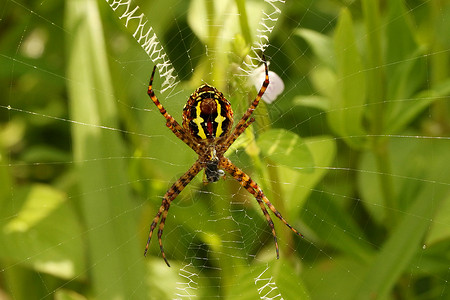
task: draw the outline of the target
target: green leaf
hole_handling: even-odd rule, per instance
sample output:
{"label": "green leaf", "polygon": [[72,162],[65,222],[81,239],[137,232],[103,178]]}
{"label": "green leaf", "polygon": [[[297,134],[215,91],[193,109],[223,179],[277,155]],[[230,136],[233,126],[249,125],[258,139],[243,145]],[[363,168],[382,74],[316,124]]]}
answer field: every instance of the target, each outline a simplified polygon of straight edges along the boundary
{"label": "green leaf", "polygon": [[[409,270],[411,270],[413,276],[427,276],[431,274],[442,274],[448,272],[448,267],[450,264],[450,239],[447,238],[432,244],[429,244],[427,240],[423,248],[424,251],[418,251],[415,256],[411,261],[410,265]],[[444,202],[448,207],[448,204],[450,199],[447,198]],[[420,262],[420,268],[418,268],[417,262],[421,261]],[[449,214],[448,209],[443,212]],[[435,219],[436,222],[443,221],[441,220]]]}
{"label": "green leaf", "polygon": [[[446,140],[399,139],[391,141],[390,147],[390,156],[392,160],[392,174],[396,191],[397,201],[400,205],[398,215],[399,221],[393,230],[361,282],[358,292],[354,299],[366,299],[375,295],[383,300],[404,272],[409,272],[412,259],[423,252],[425,232],[431,228],[436,228],[439,238],[450,236],[450,230],[445,224],[437,222],[435,214],[445,207],[443,203],[448,197],[448,183],[450,179],[447,165],[444,163],[450,160],[449,152],[450,142]],[[365,171],[360,176],[360,190],[363,194],[363,202],[373,216],[381,222],[385,219],[382,209],[377,209],[380,205],[384,208],[379,202],[379,185],[377,173],[370,170],[376,170],[368,164],[368,158],[366,155],[360,168]],[[369,164],[373,164],[372,157]]]}
{"label": "green leaf", "polygon": [[[429,233],[426,240],[426,244],[433,244],[441,241],[446,240],[450,241],[450,229],[448,225],[450,222],[450,192],[443,201],[442,201],[438,211],[435,217]],[[448,156],[447,159],[450,159]]]}
{"label": "green leaf", "polygon": [[365,80],[364,71],[359,53],[356,44],[353,28],[352,18],[348,9],[343,9],[340,16],[334,37],[334,48],[337,65],[337,83],[335,96],[330,102],[330,110],[327,115],[330,127],[346,141],[352,147],[359,148],[363,146],[365,132],[362,126],[365,98]]}
{"label": "green leaf", "polygon": [[[427,48],[421,47],[404,57],[403,59],[393,64],[389,70],[387,99],[392,100],[401,100],[409,98],[421,88],[422,88],[426,81],[427,75],[428,62],[425,56]],[[394,107],[404,103],[400,101],[390,101],[387,103],[388,107],[394,105]]]}
{"label": "green leaf", "polygon": [[[426,143],[421,139],[395,139],[390,141],[389,150],[389,157],[391,158],[392,176],[393,183],[396,188],[395,194],[401,210],[408,210],[410,203],[417,197],[420,190],[424,189],[430,180],[435,180],[442,183],[449,182],[450,178],[446,176],[445,165],[445,161],[450,159],[448,152],[449,142],[444,140],[438,140],[438,142],[429,139]],[[358,189],[362,195],[363,200],[362,202],[373,218],[381,224],[386,218],[379,178],[374,155],[368,152],[363,154],[360,165],[358,169],[366,171],[358,174]],[[433,158],[428,157],[433,152]],[[409,135],[417,135],[415,132]]]}
{"label": "green leaf", "polygon": [[55,293],[54,298],[56,300],[86,300],[88,299],[84,296],[74,291],[63,289],[59,288]]}
{"label": "green leaf", "polygon": [[290,182],[294,184],[288,184],[282,185],[283,192],[286,196],[286,205],[290,216],[297,216],[304,203],[315,187],[325,175],[328,171],[328,167],[333,163],[336,153],[336,142],[331,136],[318,136],[316,137],[304,139],[304,143],[308,147],[309,151],[313,156],[313,161],[315,162],[315,166],[310,173],[298,172],[297,169],[291,169],[286,167],[281,169],[279,173],[280,179],[283,182]]}
{"label": "green leaf", "polygon": [[373,255],[373,249],[366,243],[361,243],[361,240],[366,240],[365,234],[360,229],[349,212],[345,210],[343,206],[339,206],[336,202],[336,198],[320,192],[314,192],[308,199],[301,212],[301,219],[323,242],[328,244],[339,250],[343,253],[347,253],[351,257],[357,258],[367,264]]}
{"label": "green leaf", "polygon": [[[5,155],[6,151],[4,151],[3,147],[8,144],[4,141],[8,140],[4,133],[5,129],[3,132],[0,132],[0,138],[0,165],[3,167],[0,167],[0,210],[6,217],[8,212],[9,208],[13,206],[11,202],[10,196],[13,186],[12,182],[13,180],[10,171],[12,169],[2,166],[6,166],[10,165],[9,159],[10,155]],[[2,224],[1,221],[0,219],[0,224]]]}
{"label": "green leaf", "polygon": [[296,96],[293,100],[293,104],[295,105],[314,108],[324,111],[328,111],[329,109],[329,99],[325,97],[311,95],[309,96]]}
{"label": "green leaf", "polygon": [[314,260],[312,266],[303,268],[302,277],[304,279],[305,283],[310,289],[311,299],[350,299],[356,288],[355,283],[359,281],[360,276],[363,275],[366,267],[361,261],[351,256],[343,256],[333,255],[333,257],[322,260]]}
{"label": "green leaf", "polygon": [[61,203],[65,200],[65,196],[63,193],[59,192],[48,186],[42,185],[35,185],[30,190],[26,197],[27,198],[22,208],[16,215],[4,228],[5,232],[20,232],[29,231],[31,228],[44,219],[54,210],[61,205]]}
{"label": "green leaf", "polygon": [[330,110],[330,101],[335,98],[336,92],[337,83],[338,79],[336,74],[331,68],[318,66],[311,71],[310,75],[310,79],[315,89],[322,95],[328,98],[328,107],[327,111]]}
{"label": "green leaf", "polygon": [[[412,22],[409,18],[410,15],[406,9],[403,1],[394,0],[394,1],[387,1],[388,9],[388,17],[386,21],[387,52],[386,56],[387,68],[387,73],[390,74],[391,68],[395,68],[396,62],[402,61],[416,50],[417,46],[413,35],[414,31],[412,27]],[[389,64],[391,63],[395,63],[391,66]]]}
{"label": "green leaf", "polygon": [[8,216],[15,216],[11,220],[5,216],[1,217],[9,220],[2,228],[0,255],[14,261],[28,264],[37,271],[46,273],[66,279],[71,279],[80,274],[84,268],[83,249],[81,240],[81,227],[73,210],[68,204],[65,194],[47,185],[38,184],[22,189],[16,189],[14,201],[18,211],[8,211]]}
{"label": "green leaf", "polygon": [[368,106],[366,107],[367,111],[365,113],[368,119],[367,126],[371,133],[377,135],[381,134],[383,130],[383,119],[386,95],[386,85],[385,66],[383,54],[382,35],[383,33],[381,24],[382,18],[380,14],[380,5],[379,1],[373,0],[362,0],[362,9],[364,17],[366,47],[365,52],[365,65],[366,69],[365,72],[367,87],[366,85],[367,102]]}
{"label": "green leaf", "polygon": [[[429,227],[437,206],[429,204],[430,196],[435,197],[442,197],[442,195],[437,196],[431,184],[429,187],[421,191],[414,204],[405,213],[403,218],[390,236],[389,240],[385,243],[372,264],[368,269],[365,276],[359,281],[361,284],[353,299],[369,299],[376,295],[376,299],[385,299],[390,291],[398,280],[402,273],[407,271],[411,260],[414,256],[422,250],[422,242],[424,234]],[[434,200],[439,202],[439,199]]]}
{"label": "green leaf", "polygon": [[397,134],[412,121],[431,104],[436,101],[442,99],[446,96],[450,95],[450,79],[447,79],[439,84],[431,90],[426,90],[419,93],[412,98],[403,101],[399,101],[395,106],[391,105],[386,122],[386,134]]}
{"label": "green leaf", "polygon": [[313,157],[308,148],[297,134],[284,129],[271,129],[259,135],[256,142],[263,155],[273,161],[277,164],[283,166],[296,169],[297,171],[308,172],[312,172],[314,165]]}
{"label": "green leaf", "polygon": [[[403,115],[404,111],[414,112],[419,112],[430,103],[427,101],[407,101],[425,84],[429,62],[424,56],[427,51],[426,47],[418,47],[414,37],[413,26],[408,13],[402,1],[390,1],[388,4],[388,17],[386,31],[387,44],[386,51],[386,74],[388,74],[388,82],[386,98],[389,100],[386,104],[384,127],[388,129],[386,134],[394,134],[400,131],[415,115],[410,113],[406,113],[406,119]],[[392,123],[396,123],[393,127]]]}
{"label": "green leaf", "polygon": [[294,31],[294,35],[295,34],[303,38],[310,46],[315,55],[319,58],[319,60],[325,64],[329,67],[334,68],[335,64],[335,55],[333,51],[333,42],[331,38],[326,35],[320,33],[309,29],[305,29],[301,28],[303,29],[298,29]]}

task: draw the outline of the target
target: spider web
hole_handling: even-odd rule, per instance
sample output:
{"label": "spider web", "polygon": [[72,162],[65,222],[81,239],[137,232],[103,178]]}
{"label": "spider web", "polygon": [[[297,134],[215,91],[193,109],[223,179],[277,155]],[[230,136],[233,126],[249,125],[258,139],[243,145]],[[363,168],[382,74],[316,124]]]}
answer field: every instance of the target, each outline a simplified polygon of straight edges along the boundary
{"label": "spider web", "polygon": [[[243,10],[243,1],[86,1],[41,1],[5,0],[0,6],[1,113],[0,138],[0,299],[50,298],[161,299],[227,298],[234,299],[333,299],[383,297],[436,299],[448,297],[450,272],[450,214],[448,163],[449,133],[448,100],[450,43],[446,31],[450,16],[450,4],[446,1],[400,1],[382,10],[379,23],[367,31],[364,22],[364,9],[373,1],[247,1]],[[256,120],[226,155],[257,182],[287,221],[306,236],[298,238],[272,214],[281,251],[277,261],[272,235],[257,202],[231,176],[205,187],[200,173],[177,198],[170,208],[162,240],[172,268],[167,268],[160,254],[156,236],[152,239],[147,259],[142,256],[148,229],[166,191],[195,161],[195,154],[167,130],[162,117],[145,94],[152,65],[158,66],[155,84],[159,100],[179,122],[185,99],[202,82],[213,83],[231,101],[237,121],[261,85],[253,82],[264,52],[270,65],[273,90],[285,89],[272,104],[262,103],[254,113]],[[364,103],[345,103],[344,108],[326,99],[334,99],[327,88],[335,83],[343,88],[345,99],[358,99],[353,93],[363,90],[360,76],[375,76],[380,69],[392,80],[385,95],[367,96]],[[381,65],[370,65],[366,40],[384,32],[382,50],[395,40],[410,43],[387,55]],[[365,130],[375,122],[370,114],[381,105],[391,119],[392,131]],[[371,143],[387,141],[385,153],[374,153]],[[400,50],[417,44],[413,53]],[[328,38],[342,34],[332,45]],[[356,40],[351,40],[348,28],[352,28]],[[337,71],[339,63],[351,69]],[[412,27],[411,39],[404,38]],[[383,165],[383,155],[391,162]]]}

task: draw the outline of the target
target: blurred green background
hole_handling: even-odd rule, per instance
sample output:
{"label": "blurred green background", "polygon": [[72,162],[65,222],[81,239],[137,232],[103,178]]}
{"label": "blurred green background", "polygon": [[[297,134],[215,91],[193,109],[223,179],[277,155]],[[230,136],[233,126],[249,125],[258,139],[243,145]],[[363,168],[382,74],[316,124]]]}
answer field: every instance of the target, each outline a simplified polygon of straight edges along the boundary
{"label": "blurred green background", "polygon": [[[303,299],[450,299],[450,150],[450,34],[450,1],[314,0],[274,2],[280,13],[263,1],[132,1],[131,7],[140,6],[175,70],[179,83],[175,88],[157,95],[168,111],[181,123],[181,112],[188,96],[203,80],[214,84],[231,101],[237,120],[258,92],[239,69],[252,53],[251,46],[260,39],[261,20],[274,27],[265,53],[271,69],[281,77],[286,88],[274,103],[261,103],[255,112],[256,121],[226,155],[255,180],[286,219],[306,236],[303,240],[295,236],[273,215],[282,254],[277,261],[271,233],[256,201],[230,177],[205,187],[200,173],[171,206],[163,238],[171,269],[167,268],[160,255],[156,237],[152,241],[148,258],[142,257],[149,226],[167,188],[195,162],[195,154],[166,128],[164,120],[145,93],[153,63],[133,37],[134,29],[120,18],[124,5],[114,12],[106,1],[81,0],[49,1],[5,0],[0,5],[0,293],[0,299],[170,299],[190,294],[199,298],[250,299],[266,298]],[[158,73],[154,81],[158,93],[163,80]],[[262,10],[274,13],[264,17]]]}

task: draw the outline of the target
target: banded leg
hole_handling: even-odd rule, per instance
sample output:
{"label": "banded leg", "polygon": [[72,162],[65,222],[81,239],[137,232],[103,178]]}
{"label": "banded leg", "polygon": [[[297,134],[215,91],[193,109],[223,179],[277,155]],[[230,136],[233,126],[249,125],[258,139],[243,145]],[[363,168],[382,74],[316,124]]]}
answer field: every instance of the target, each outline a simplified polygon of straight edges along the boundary
{"label": "banded leg", "polygon": [[[162,235],[166,219],[171,202],[175,199],[178,195],[200,171],[202,167],[199,161],[196,161],[192,167],[174,183],[164,196],[162,203],[159,209],[157,214],[156,214],[150,227],[149,234],[147,242],[144,253],[144,257],[147,254],[149,246],[150,241],[154,230],[159,222],[159,226],[158,231],[158,239],[161,253],[163,258],[168,266],[171,267],[166,258],[162,243]],[[161,219],[161,223],[159,220]]]}
{"label": "banded leg", "polygon": [[174,118],[170,115],[159,101],[155,95],[152,87],[154,76],[156,69],[156,64],[153,69],[149,83],[148,90],[147,94],[151,99],[157,107],[166,120],[166,125],[175,135],[192,149],[197,152],[197,146],[186,134],[184,130]]}
{"label": "banded leg", "polygon": [[218,166],[223,169],[227,172],[233,177],[248,191],[254,196],[260,205],[261,208],[272,231],[275,243],[277,255],[277,260],[279,257],[279,251],[276,234],[273,222],[271,218],[263,204],[263,202],[267,205],[274,214],[288,227],[295,233],[301,237],[303,237],[303,235],[289,224],[282,216],[277,210],[274,205],[270,202],[264,194],[260,187],[246,174],[232,163],[228,158],[222,157],[222,158]]}
{"label": "banded leg", "polygon": [[235,128],[230,136],[230,138],[236,135],[236,139],[243,131],[238,132],[238,129],[244,126],[246,127],[243,130],[251,124],[246,125],[245,124],[254,111],[258,105],[261,98],[265,92],[269,84],[268,67],[265,58],[264,54],[263,56],[263,60],[265,67],[265,79],[256,98],[254,100],[241,119],[237,124]]}

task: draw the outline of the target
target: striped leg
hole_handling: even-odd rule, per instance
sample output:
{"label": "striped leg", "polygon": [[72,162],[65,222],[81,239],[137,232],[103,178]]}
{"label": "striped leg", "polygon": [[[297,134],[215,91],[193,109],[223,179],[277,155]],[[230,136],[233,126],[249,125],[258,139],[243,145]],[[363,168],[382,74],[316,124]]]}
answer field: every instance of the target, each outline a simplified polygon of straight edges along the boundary
{"label": "striped leg", "polygon": [[[169,208],[171,203],[186,186],[198,173],[202,168],[202,166],[198,160],[189,170],[176,181],[166,193],[163,198],[162,204],[159,209],[158,212],[154,218],[150,228],[147,242],[144,253],[144,256],[146,256],[149,246],[150,241],[154,230],[159,222],[159,226],[158,231],[158,239],[161,253],[163,258],[168,266],[171,267],[166,258],[162,243],[162,235],[165,223]],[[161,219],[161,223],[159,220]]]}
{"label": "striped leg", "polygon": [[267,210],[263,204],[263,201],[277,217],[288,227],[295,233],[303,238],[303,235],[290,225],[282,216],[264,194],[260,187],[246,174],[232,163],[229,159],[223,157],[219,163],[219,167],[223,169],[227,172],[233,177],[248,191],[255,197],[259,204],[272,231],[276,247],[277,259],[279,258],[279,249],[275,230],[273,222]]}
{"label": "striped leg", "polygon": [[265,92],[269,84],[268,68],[264,55],[263,56],[263,60],[265,67],[265,79],[256,98],[254,100],[241,119],[237,124],[235,128],[226,143],[228,146],[232,144],[231,140],[236,140],[239,135],[253,122],[251,118],[248,125],[246,124],[251,115],[258,105],[261,98]]}
{"label": "striped leg", "polygon": [[166,125],[176,136],[190,147],[197,152],[197,146],[192,140],[185,132],[184,130],[174,118],[169,114],[168,114],[166,110],[156,97],[152,88],[152,85],[156,68],[156,64],[153,69],[148,88],[148,94],[166,120]]}

